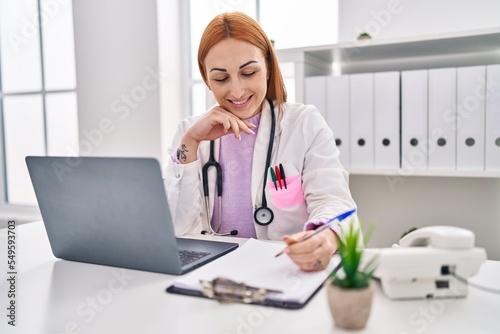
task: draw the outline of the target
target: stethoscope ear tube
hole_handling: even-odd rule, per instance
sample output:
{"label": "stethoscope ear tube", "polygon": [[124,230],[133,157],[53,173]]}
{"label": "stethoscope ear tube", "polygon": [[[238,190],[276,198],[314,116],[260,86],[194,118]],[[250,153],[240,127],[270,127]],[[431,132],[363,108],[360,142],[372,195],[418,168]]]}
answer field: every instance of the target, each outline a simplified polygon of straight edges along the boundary
{"label": "stethoscope ear tube", "polygon": [[[270,105],[272,122],[271,125],[271,131],[268,149],[267,153],[262,196],[262,206],[256,209],[254,213],[254,219],[257,224],[264,226],[268,225],[274,220],[274,213],[267,205],[265,190],[267,180],[267,176],[270,165],[274,139],[276,123],[274,107],[271,99],[267,99]],[[209,204],[208,169],[211,167],[215,167],[216,173],[217,196],[219,197],[219,224],[217,230],[214,231],[210,225],[210,218],[207,211],[207,216],[209,227],[212,233],[218,235],[228,235],[226,234],[219,234],[218,231],[221,225],[221,212],[220,207],[222,192],[222,172],[220,164],[215,160],[214,153],[214,141],[210,140],[210,154],[208,162],[202,167],[202,175],[203,191],[205,199],[205,204],[208,211]],[[232,235],[236,235],[238,231],[234,230],[229,233]]]}
{"label": "stethoscope ear tube", "polygon": [[222,197],[222,173],[220,164],[215,160],[214,155],[214,142],[212,139],[210,142],[210,154],[208,162],[203,166],[202,170],[203,190],[205,198],[209,197],[208,176],[208,171],[210,167],[214,167],[216,170],[216,175],[217,195]]}
{"label": "stethoscope ear tube", "polygon": [[254,219],[256,223],[262,226],[266,226],[270,224],[274,219],[274,215],[271,209],[267,207],[267,202],[265,194],[265,190],[267,182],[267,176],[270,165],[273,146],[275,131],[276,122],[275,117],[274,107],[271,99],[268,99],[269,105],[270,103],[272,121],[271,126],[271,132],[267,154],[266,161],[266,165],[264,175],[263,187],[262,202],[262,206],[256,209],[254,213]]}

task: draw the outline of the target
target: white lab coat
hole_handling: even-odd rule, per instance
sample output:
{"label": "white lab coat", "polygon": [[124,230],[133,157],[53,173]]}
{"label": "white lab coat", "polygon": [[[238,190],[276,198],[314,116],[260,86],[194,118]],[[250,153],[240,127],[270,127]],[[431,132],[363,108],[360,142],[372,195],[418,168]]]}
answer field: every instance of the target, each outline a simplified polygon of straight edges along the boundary
{"label": "white lab coat", "polygon": [[[300,104],[284,103],[280,114],[275,106],[275,112],[277,120],[270,167],[283,163],[287,179],[295,177],[296,181],[289,184],[287,190],[276,191],[268,174],[266,196],[268,206],[274,211],[274,220],[269,226],[262,226],[254,223],[258,239],[281,240],[283,235],[301,231],[308,220],[337,215],[355,207],[348,185],[348,174],[339,161],[339,151],[336,146],[332,132],[319,112],[314,106]],[[180,235],[208,228],[208,221],[202,186],[202,168],[209,158],[209,140],[199,144],[198,159],[188,164],[179,164],[169,160],[165,175],[167,194],[176,234]],[[271,128],[271,113],[269,103],[264,103],[261,119],[254,149],[252,169],[251,194],[254,209],[261,206],[264,172]],[[186,130],[195,122],[198,117],[192,117],[181,121],[168,154],[174,154]],[[209,168],[209,216],[212,217],[215,187],[215,168]],[[215,154],[217,160],[219,153],[219,140],[215,140]],[[292,198],[288,203],[288,197]]]}

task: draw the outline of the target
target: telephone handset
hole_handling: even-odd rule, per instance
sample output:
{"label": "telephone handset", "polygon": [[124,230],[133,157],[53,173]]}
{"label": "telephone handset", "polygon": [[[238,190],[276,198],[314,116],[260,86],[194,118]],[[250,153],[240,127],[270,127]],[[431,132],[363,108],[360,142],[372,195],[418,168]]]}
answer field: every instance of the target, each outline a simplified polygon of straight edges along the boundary
{"label": "telephone handset", "polygon": [[399,242],[399,246],[404,247],[421,247],[428,246],[441,249],[469,249],[474,247],[474,243],[475,237],[473,232],[462,228],[451,226],[429,226],[414,230],[403,237]]}

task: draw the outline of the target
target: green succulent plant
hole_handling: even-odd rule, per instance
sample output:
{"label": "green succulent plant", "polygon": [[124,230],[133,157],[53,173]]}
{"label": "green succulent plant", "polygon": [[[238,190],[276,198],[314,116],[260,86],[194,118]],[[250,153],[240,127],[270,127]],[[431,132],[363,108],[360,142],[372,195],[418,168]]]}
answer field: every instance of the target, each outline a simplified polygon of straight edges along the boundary
{"label": "green succulent plant", "polygon": [[363,243],[360,242],[363,237],[361,228],[355,228],[351,222],[348,232],[344,234],[344,240],[337,236],[338,251],[337,251],[341,259],[338,267],[331,273],[330,278],[332,283],[342,288],[349,289],[360,289],[368,286],[375,270],[376,270],[376,257],[371,258],[361,269],[364,245],[366,245],[373,230],[373,225],[371,225],[364,238]]}
{"label": "green succulent plant", "polygon": [[357,38],[360,39],[371,39],[371,37],[368,33],[364,32],[363,32],[359,34]]}

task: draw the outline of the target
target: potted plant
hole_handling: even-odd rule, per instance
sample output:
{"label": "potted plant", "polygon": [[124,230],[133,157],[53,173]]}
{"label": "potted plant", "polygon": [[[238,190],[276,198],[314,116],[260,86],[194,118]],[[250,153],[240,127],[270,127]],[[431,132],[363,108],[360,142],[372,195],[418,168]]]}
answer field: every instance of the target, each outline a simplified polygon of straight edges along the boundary
{"label": "potted plant", "polygon": [[371,282],[373,274],[376,268],[376,258],[374,257],[361,268],[364,246],[369,238],[372,229],[369,230],[363,240],[361,228],[355,228],[351,222],[348,231],[344,235],[344,240],[337,236],[338,250],[341,261],[336,269],[331,274],[327,284],[327,292],[330,309],[334,322],[337,327],[348,329],[361,329],[365,327],[371,310],[373,295],[373,286]]}
{"label": "potted plant", "polygon": [[371,37],[367,32],[363,32],[359,34],[357,38],[359,40],[364,40],[371,39]]}

